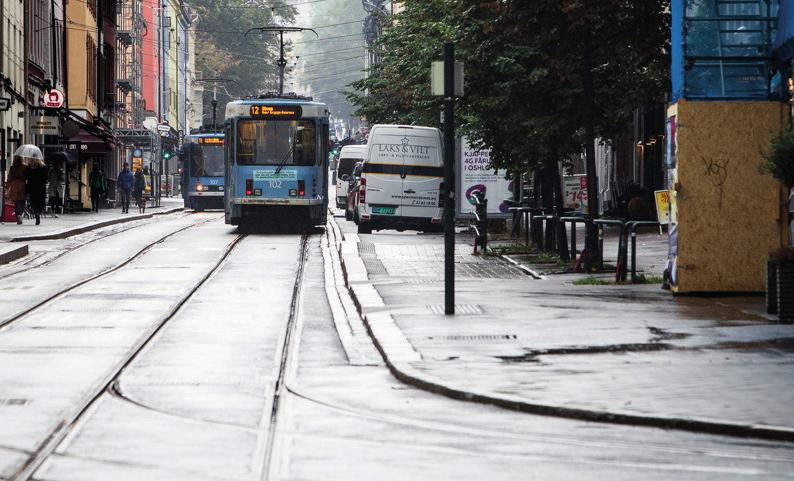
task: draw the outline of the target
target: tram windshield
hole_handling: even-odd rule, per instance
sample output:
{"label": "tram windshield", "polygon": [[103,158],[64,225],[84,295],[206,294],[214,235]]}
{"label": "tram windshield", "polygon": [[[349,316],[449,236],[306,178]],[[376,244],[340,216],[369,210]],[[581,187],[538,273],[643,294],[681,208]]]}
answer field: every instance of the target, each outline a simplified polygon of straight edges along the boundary
{"label": "tram windshield", "polygon": [[243,120],[238,123],[237,134],[237,163],[243,165],[293,165],[297,166],[314,165],[316,161],[316,129],[314,121],[256,120]]}
{"label": "tram windshield", "polygon": [[216,145],[196,144],[190,143],[190,175],[194,177],[215,176],[224,176],[224,149],[223,145]]}

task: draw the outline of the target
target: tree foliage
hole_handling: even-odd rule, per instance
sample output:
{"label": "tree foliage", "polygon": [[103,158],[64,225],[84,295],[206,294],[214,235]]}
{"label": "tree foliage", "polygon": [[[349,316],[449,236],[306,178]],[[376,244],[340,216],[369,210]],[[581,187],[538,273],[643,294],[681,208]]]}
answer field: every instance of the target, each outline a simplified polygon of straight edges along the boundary
{"label": "tree foliage", "polygon": [[[281,24],[292,24],[296,11],[281,0],[193,0],[190,5],[196,9],[200,20],[196,28],[196,69],[205,78],[223,78],[233,80],[218,91],[219,111],[221,117],[226,103],[234,98],[275,90],[278,84],[278,70],[275,63],[278,56],[278,41],[274,34],[245,34],[250,28]],[[212,88],[206,88],[204,98],[205,120],[209,118],[211,110]]]}
{"label": "tree foliage", "polygon": [[384,61],[370,72],[369,78],[352,84],[356,91],[348,94],[360,113],[372,123],[391,122],[438,125],[440,102],[429,95],[430,62],[441,59],[443,41],[450,40],[456,44],[456,57],[466,63],[466,94],[459,104],[462,128],[479,146],[491,148],[494,167],[526,172],[583,151],[588,125],[594,134],[605,139],[620,138],[627,130],[636,108],[663,100],[669,88],[669,0],[506,0],[487,2],[476,0],[406,0],[404,12],[397,14],[378,42]]}

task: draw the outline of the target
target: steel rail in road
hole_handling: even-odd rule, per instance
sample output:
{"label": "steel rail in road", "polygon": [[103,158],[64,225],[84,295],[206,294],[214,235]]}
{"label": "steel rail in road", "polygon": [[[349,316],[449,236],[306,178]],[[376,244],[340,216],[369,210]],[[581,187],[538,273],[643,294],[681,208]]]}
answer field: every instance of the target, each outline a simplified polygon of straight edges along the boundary
{"label": "steel rail in road", "polygon": [[20,311],[10,317],[0,321],[0,333],[6,327],[61,296],[81,286],[115,272],[128,264],[158,244],[175,235],[182,232],[217,219],[215,217],[199,221],[178,229],[167,234],[148,244],[120,263],[103,271],[76,282],[62,289],[31,306]]}
{"label": "steel rail in road", "polygon": [[[88,412],[98,399],[106,392],[112,392],[113,386],[121,373],[135,360],[138,355],[162,329],[181,309],[193,296],[224,264],[233,250],[246,235],[240,233],[226,247],[222,255],[209,271],[192,287],[188,293],[142,336],[123,358],[104,378],[97,389],[85,396],[75,409],[61,420],[55,429],[28,460],[9,478],[13,481],[29,481],[40,466],[55,450],[83,415]],[[123,263],[107,271],[81,282],[69,289],[71,289],[101,277],[119,269],[136,257],[172,235],[190,228],[210,221],[210,219],[180,229],[146,246],[137,254]]]}
{"label": "steel rail in road", "polygon": [[[151,223],[145,222],[138,223],[138,221],[132,221],[134,222],[122,224],[125,228],[117,230],[111,230],[105,233],[94,231],[89,231],[93,234],[99,234],[87,241],[65,249],[52,258],[48,259],[40,264],[35,265],[0,275],[0,281],[19,274],[32,271],[32,270],[47,266],[59,259],[65,256],[97,241],[104,239],[147,225],[151,225]],[[35,261],[47,254],[44,252],[19,264],[26,265]],[[181,212],[186,216],[195,214],[195,212]],[[167,220],[168,216],[158,216],[160,220]],[[120,224],[116,224],[108,227],[113,227]],[[139,220],[152,220],[150,218]]]}
{"label": "steel rail in road", "polygon": [[299,315],[300,299],[306,263],[308,256],[308,234],[302,234],[298,260],[298,267],[295,278],[287,323],[282,344],[279,346],[280,352],[278,356],[280,363],[277,377],[275,382],[267,438],[264,453],[263,467],[260,478],[265,481],[271,480],[271,472],[272,458],[277,432],[277,422],[283,393],[288,391],[286,384],[288,369],[294,360],[292,355],[299,345],[299,338],[293,336]]}

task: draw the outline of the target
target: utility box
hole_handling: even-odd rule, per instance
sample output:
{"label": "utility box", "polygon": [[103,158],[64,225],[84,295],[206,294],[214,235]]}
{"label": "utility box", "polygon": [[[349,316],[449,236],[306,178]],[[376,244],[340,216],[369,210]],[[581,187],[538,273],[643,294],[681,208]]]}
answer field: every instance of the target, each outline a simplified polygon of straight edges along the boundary
{"label": "utility box", "polygon": [[673,291],[680,294],[701,293],[748,293],[765,291],[765,262],[771,253],[787,243],[787,224],[784,207],[787,192],[773,177],[760,171],[764,155],[771,139],[788,127],[789,109],[784,103],[769,101],[680,101],[668,108],[668,181],[671,192],[671,274]]}

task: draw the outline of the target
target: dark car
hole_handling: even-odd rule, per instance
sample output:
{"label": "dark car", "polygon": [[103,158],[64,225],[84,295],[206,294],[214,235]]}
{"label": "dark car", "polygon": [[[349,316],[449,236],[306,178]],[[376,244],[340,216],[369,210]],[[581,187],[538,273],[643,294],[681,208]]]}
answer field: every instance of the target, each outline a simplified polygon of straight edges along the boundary
{"label": "dark car", "polygon": [[358,161],[353,168],[352,174],[345,179],[348,183],[347,196],[347,200],[345,212],[345,216],[346,220],[353,220],[358,222],[357,216],[358,198],[358,194],[360,186],[360,180],[363,169],[363,163]]}

